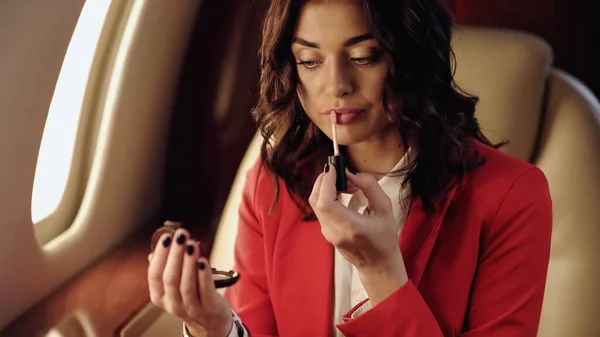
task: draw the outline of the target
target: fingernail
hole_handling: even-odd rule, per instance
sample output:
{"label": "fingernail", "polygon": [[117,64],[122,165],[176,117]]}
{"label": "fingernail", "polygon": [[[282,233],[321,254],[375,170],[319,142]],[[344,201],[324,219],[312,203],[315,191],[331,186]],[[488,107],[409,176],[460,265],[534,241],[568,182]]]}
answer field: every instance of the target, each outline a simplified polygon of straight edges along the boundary
{"label": "fingernail", "polygon": [[176,240],[177,244],[181,245],[185,242],[186,238],[184,234],[182,233],[183,234],[179,234]]}
{"label": "fingernail", "polygon": [[190,244],[191,245],[187,245],[186,249],[186,253],[191,256],[192,254],[193,256],[194,250],[194,246]]}
{"label": "fingernail", "polygon": [[205,265],[203,262],[198,262],[197,265],[200,270],[204,270],[206,266]]}
{"label": "fingernail", "polygon": [[327,173],[329,170],[329,165],[327,162],[324,167],[324,171],[322,172]]}
{"label": "fingernail", "polygon": [[352,173],[354,175],[358,174],[359,172],[357,169],[350,167],[348,169],[350,173]]}
{"label": "fingernail", "polygon": [[162,243],[164,247],[168,247],[171,243],[172,239],[171,240],[171,236],[167,236],[163,241]]}

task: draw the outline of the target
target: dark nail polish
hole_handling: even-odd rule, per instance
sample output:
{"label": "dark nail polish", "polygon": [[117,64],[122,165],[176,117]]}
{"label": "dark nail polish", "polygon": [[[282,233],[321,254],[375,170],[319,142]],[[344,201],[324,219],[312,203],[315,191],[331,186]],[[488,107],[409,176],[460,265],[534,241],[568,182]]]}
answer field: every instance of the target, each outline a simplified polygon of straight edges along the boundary
{"label": "dark nail polish", "polygon": [[351,173],[355,175],[359,173],[359,171],[357,169],[353,168],[348,168],[350,172]]}
{"label": "dark nail polish", "polygon": [[329,171],[329,164],[327,163],[326,165],[325,163],[324,170],[323,172],[326,173]]}
{"label": "dark nail polish", "polygon": [[172,239],[171,240],[171,236],[167,236],[163,241],[162,243],[164,247],[168,247],[171,243]]}
{"label": "dark nail polish", "polygon": [[186,249],[186,253],[191,256],[192,254],[193,256],[194,250],[194,246],[192,245],[187,245]]}
{"label": "dark nail polish", "polygon": [[177,244],[181,245],[185,242],[186,238],[187,237],[183,234],[179,234],[176,240]]}
{"label": "dark nail polish", "polygon": [[199,269],[204,270],[206,266],[205,265],[203,262],[198,262],[198,264],[197,264]]}

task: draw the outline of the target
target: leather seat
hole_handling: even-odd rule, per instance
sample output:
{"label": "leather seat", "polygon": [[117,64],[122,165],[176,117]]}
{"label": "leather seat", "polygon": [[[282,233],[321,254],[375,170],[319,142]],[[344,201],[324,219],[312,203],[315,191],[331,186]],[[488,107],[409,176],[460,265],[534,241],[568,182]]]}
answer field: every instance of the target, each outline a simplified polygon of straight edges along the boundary
{"label": "leather seat", "polygon": [[[580,81],[552,66],[552,50],[546,42],[527,33],[495,29],[459,27],[453,41],[456,57],[456,82],[462,89],[481,98],[476,114],[485,133],[493,141],[510,140],[502,150],[522,159],[532,162],[544,171],[549,181],[554,207],[554,224],[551,257],[544,305],[538,337],[581,337],[600,336],[600,263],[600,118],[600,105],[595,97]],[[237,231],[238,211],[246,172],[259,155],[260,135],[256,134],[243,158],[222,215],[211,254],[211,264],[223,269],[232,268],[234,239]]]}

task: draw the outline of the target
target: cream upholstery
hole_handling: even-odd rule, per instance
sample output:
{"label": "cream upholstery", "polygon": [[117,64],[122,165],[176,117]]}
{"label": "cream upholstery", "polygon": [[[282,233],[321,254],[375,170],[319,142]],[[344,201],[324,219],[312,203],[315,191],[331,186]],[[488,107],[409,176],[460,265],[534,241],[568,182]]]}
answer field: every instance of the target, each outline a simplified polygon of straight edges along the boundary
{"label": "cream upholstery", "polygon": [[600,245],[597,241],[600,237],[600,126],[600,105],[592,93],[579,82],[564,72],[555,71],[550,74],[549,89],[545,121],[540,138],[540,147],[534,163],[544,170],[548,178],[553,199],[554,223],[552,252],[543,313],[539,336],[544,337],[568,336],[573,337],[600,336],[600,321],[598,317],[600,310]]}
{"label": "cream upholstery", "polygon": [[[520,158],[533,162],[543,170],[548,178],[554,204],[554,229],[551,258],[544,308],[538,337],[583,337],[600,336],[600,320],[596,318],[600,312],[600,242],[600,175],[600,104],[587,88],[569,75],[552,67],[552,50],[545,42],[533,36],[518,32],[464,27],[456,33],[454,44],[457,61],[456,82],[466,91],[480,97],[477,115],[486,134],[494,141],[508,139],[511,143],[504,150]],[[256,134],[240,167],[223,214],[211,255],[211,264],[227,269],[233,267],[233,247],[238,218],[237,211],[246,172],[259,154],[260,135]]]}
{"label": "cream upholstery", "polygon": [[477,116],[485,133],[492,141],[496,142],[506,139],[510,141],[505,150],[513,155],[525,160],[530,160],[538,134],[537,130],[542,113],[543,96],[552,57],[550,47],[544,42],[532,36],[516,32],[478,29],[463,29],[456,32],[453,44],[457,64],[455,79],[458,85],[467,92],[479,96],[481,100],[477,108]]}

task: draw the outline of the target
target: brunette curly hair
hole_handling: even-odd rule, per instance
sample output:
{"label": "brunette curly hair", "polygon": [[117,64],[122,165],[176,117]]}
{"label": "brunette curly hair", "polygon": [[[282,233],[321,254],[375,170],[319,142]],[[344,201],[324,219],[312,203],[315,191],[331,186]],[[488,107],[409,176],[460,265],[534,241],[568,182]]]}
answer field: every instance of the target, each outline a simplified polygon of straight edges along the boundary
{"label": "brunette curly hair", "polygon": [[[383,88],[384,106],[399,131],[404,143],[413,148],[416,154],[413,161],[405,169],[404,185],[410,184],[412,196],[420,198],[426,212],[435,212],[435,200],[443,197],[451,182],[460,183],[464,174],[484,164],[486,160],[472,148],[472,138],[497,149],[505,143],[492,144],[482,133],[474,114],[478,98],[464,93],[453,81],[455,61],[451,45],[453,18],[443,0],[356,0],[362,3],[374,36],[385,52],[392,56],[392,65]],[[252,113],[264,138],[261,150],[263,164],[274,174],[276,193],[272,206],[276,205],[280,191],[277,177],[281,178],[295,203],[305,211],[306,219],[314,218],[314,214],[307,204],[314,180],[332,148],[331,140],[321,132],[306,115],[297,95],[298,74],[291,47],[295,28],[301,8],[308,0],[272,0],[264,20],[259,54],[261,71],[259,100]],[[401,102],[402,109],[393,109]]]}

